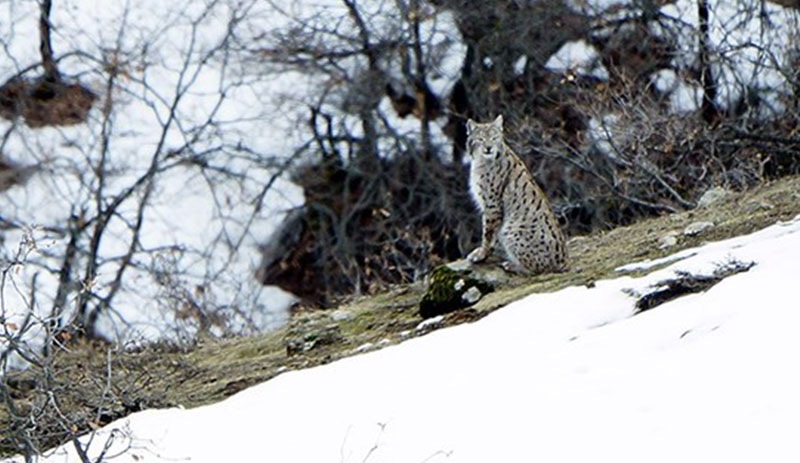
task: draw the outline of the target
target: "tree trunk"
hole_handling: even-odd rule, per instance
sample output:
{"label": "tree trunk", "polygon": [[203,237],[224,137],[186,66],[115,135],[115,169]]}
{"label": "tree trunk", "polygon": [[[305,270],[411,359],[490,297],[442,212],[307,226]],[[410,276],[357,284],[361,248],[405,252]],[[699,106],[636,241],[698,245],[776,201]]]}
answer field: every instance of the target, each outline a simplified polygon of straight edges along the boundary
{"label": "tree trunk", "polygon": [[706,123],[712,123],[718,118],[718,110],[716,102],[717,92],[717,88],[711,67],[711,46],[709,32],[709,7],[708,0],[698,0],[699,34],[699,52],[698,59],[699,63],[700,79],[702,90],[701,114],[703,119]]}
{"label": "tree trunk", "polygon": [[40,52],[42,60],[42,64],[44,69],[44,80],[52,83],[59,82],[61,78],[54,56],[51,40],[51,29],[50,16],[52,5],[52,0],[40,0],[40,7],[39,31],[40,39]]}

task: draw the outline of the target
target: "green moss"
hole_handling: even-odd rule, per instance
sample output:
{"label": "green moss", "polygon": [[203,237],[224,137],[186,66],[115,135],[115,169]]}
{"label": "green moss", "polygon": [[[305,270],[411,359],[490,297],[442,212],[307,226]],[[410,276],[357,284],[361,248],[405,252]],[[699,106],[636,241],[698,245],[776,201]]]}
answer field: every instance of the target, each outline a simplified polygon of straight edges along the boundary
{"label": "green moss", "polygon": [[472,276],[466,271],[455,271],[443,264],[432,271],[429,285],[419,304],[419,312],[423,319],[452,312],[473,305],[481,298],[495,289],[493,284]]}

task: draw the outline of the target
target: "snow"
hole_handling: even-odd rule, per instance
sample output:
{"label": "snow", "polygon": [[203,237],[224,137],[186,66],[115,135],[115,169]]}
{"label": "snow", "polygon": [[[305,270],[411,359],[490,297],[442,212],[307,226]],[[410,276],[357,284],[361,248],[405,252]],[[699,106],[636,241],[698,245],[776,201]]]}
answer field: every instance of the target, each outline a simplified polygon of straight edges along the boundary
{"label": "snow", "polygon": [[609,76],[608,71],[600,61],[600,57],[595,47],[588,44],[584,39],[575,41],[567,42],[553,55],[548,60],[544,66],[551,71],[565,73],[569,71],[582,75],[592,76],[600,80],[608,81]]}
{"label": "snow", "polygon": [[[554,293],[531,295],[473,323],[447,328],[395,345],[311,369],[288,372],[219,403],[190,410],[176,409],[144,411],[106,426],[95,434],[89,456],[96,455],[113,433],[112,451],[119,462],[318,461],[362,462],[613,461],[617,462],[798,461],[800,454],[796,441],[800,411],[800,378],[794,368],[800,344],[796,331],[800,319],[794,289],[800,269],[800,217],[758,232],[682,252],[682,259],[637,279],[627,276],[597,282],[593,288],[571,287]],[[757,263],[750,271],[729,277],[705,292],[684,296],[637,315],[627,289],[643,290],[681,270],[703,273],[728,258]],[[44,462],[78,462],[70,445],[47,453]]]}
{"label": "snow", "polygon": [[[709,43],[712,53],[716,53],[712,68],[719,91],[716,103],[722,108],[728,108],[736,104],[746,91],[759,98],[763,105],[757,109],[759,117],[769,117],[781,113],[784,109],[782,100],[789,91],[790,84],[784,73],[792,67],[790,62],[798,15],[796,9],[758,0],[742,0],[735,2],[715,1],[709,2]],[[697,2],[689,0],[681,0],[665,4],[660,9],[661,15],[670,21],[653,22],[651,26],[656,33],[670,39],[677,39],[678,50],[672,61],[676,69],[687,70],[697,66],[696,59],[699,45],[696,34],[699,22]],[[674,86],[670,99],[675,112],[687,112],[697,108],[700,100],[698,87],[682,79]],[[659,70],[654,75],[654,79],[664,78]]]}
{"label": "snow", "polygon": [[693,84],[679,78],[676,72],[671,69],[663,69],[655,72],[651,76],[651,80],[656,89],[663,94],[668,96],[672,110],[677,113],[689,113],[698,109],[702,98],[702,90],[699,85]]}

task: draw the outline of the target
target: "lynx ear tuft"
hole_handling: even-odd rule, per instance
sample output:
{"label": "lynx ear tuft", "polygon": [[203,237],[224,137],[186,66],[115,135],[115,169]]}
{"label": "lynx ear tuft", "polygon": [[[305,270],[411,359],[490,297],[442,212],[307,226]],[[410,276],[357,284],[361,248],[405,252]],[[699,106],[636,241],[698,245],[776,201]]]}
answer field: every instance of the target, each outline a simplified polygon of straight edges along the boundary
{"label": "lynx ear tuft", "polygon": [[496,128],[502,129],[503,127],[503,118],[502,114],[501,114],[496,117],[496,118],[492,123],[492,125]]}
{"label": "lynx ear tuft", "polygon": [[476,124],[472,119],[468,119],[466,126],[467,135],[471,134],[474,131]]}

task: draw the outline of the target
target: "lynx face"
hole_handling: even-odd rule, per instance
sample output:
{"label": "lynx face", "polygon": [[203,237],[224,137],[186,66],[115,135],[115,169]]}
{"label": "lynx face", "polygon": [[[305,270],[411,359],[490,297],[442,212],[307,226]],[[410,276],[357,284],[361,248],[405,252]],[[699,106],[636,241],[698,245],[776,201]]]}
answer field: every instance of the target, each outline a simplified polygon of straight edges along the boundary
{"label": "lynx face", "polygon": [[497,158],[502,150],[504,141],[503,136],[503,121],[502,116],[498,116],[492,123],[480,123],[470,120],[467,122],[468,142],[468,151],[472,160],[476,161],[480,158],[487,160],[493,160]]}

